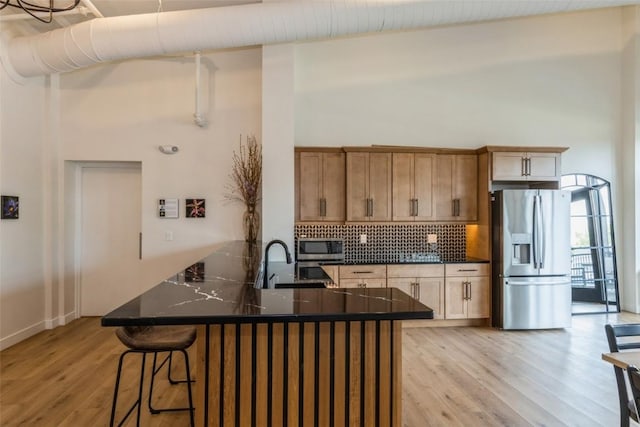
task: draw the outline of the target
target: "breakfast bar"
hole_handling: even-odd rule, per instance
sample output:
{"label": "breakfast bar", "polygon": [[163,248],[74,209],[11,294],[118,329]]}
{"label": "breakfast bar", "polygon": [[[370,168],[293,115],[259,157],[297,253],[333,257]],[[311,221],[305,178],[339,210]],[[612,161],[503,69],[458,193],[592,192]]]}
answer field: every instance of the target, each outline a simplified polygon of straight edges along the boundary
{"label": "breakfast bar", "polygon": [[315,288],[294,280],[282,289],[258,289],[254,286],[260,263],[261,246],[248,245],[243,242],[231,242],[220,246],[210,255],[103,317],[102,326],[161,325],[197,325],[195,401],[196,426],[279,426],[283,425],[400,426],[402,411],[402,339],[402,320],[433,318],[433,310],[396,288]]}

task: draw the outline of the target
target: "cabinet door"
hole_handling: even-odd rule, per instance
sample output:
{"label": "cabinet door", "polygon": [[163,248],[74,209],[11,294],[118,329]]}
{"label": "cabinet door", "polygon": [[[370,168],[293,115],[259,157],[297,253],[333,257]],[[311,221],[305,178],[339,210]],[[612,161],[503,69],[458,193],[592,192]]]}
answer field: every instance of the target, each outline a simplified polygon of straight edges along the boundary
{"label": "cabinet door", "polygon": [[345,217],[345,153],[323,153],[322,176],[322,183],[321,212],[323,215],[322,219],[326,221],[344,221]]}
{"label": "cabinet door", "polygon": [[391,153],[370,153],[369,166],[369,198],[371,199],[372,209],[371,216],[368,218],[373,221],[390,221],[392,217],[391,211],[392,203],[392,168]]}
{"label": "cabinet door", "polygon": [[463,319],[467,317],[467,311],[466,306],[467,300],[465,298],[465,286],[466,279],[457,277],[455,278],[445,278],[445,319]]}
{"label": "cabinet door", "polygon": [[393,153],[393,166],[392,164],[393,178],[392,183],[393,191],[392,208],[394,221],[414,221],[414,216],[413,208],[415,204],[413,203],[414,196],[414,155],[410,153]]}
{"label": "cabinet door", "polygon": [[457,220],[476,221],[478,216],[478,178],[478,161],[476,155],[456,155],[454,158],[453,180],[454,184],[454,194],[457,205],[455,215]]}
{"label": "cabinet door", "polygon": [[347,203],[347,221],[366,221],[369,219],[367,205],[369,187],[368,189],[369,153],[351,152],[346,154],[347,170],[347,187],[346,191]]}
{"label": "cabinet door", "polygon": [[322,153],[314,152],[301,152],[299,155],[299,202],[300,221],[307,221],[318,220],[321,218],[320,213],[321,187],[322,167]]}
{"label": "cabinet door", "polygon": [[437,182],[435,215],[437,220],[464,221],[476,221],[478,208],[477,199],[477,172],[478,168],[476,155],[437,155],[436,160]]}
{"label": "cabinet door", "polygon": [[415,206],[417,210],[414,214],[415,221],[435,220],[434,197],[434,181],[436,157],[434,154],[421,154],[416,153],[414,156],[413,175],[413,198],[416,199]]}
{"label": "cabinet door", "polygon": [[437,155],[436,160],[436,184],[435,211],[437,219],[442,220],[449,220],[454,219],[454,182],[453,177],[454,159],[454,155]]}
{"label": "cabinet door", "polygon": [[515,181],[526,180],[524,161],[525,153],[521,152],[494,152],[492,155],[492,180],[497,181]]}
{"label": "cabinet door", "polygon": [[471,283],[470,288],[470,299],[467,300],[467,318],[488,318],[490,315],[490,278],[486,276],[481,277],[471,277],[467,280]]}
{"label": "cabinet door", "polygon": [[445,295],[443,278],[417,278],[416,281],[418,284],[417,294],[418,300],[427,306],[433,309],[434,313],[434,319],[444,319]]}
{"label": "cabinet door", "polygon": [[549,181],[556,181],[560,179],[560,155],[556,153],[528,153],[529,165],[529,173],[528,180]]}
{"label": "cabinet door", "polygon": [[397,288],[401,290],[410,296],[416,298],[415,292],[413,284],[416,282],[415,278],[387,278],[387,287],[392,288]]}

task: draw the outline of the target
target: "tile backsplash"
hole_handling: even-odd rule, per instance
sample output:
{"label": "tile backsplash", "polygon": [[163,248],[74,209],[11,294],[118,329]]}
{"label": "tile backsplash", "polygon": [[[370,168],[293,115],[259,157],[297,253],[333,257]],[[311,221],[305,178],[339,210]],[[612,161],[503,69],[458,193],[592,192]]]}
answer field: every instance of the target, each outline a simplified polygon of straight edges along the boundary
{"label": "tile backsplash", "polygon": [[[464,224],[422,225],[395,225],[295,225],[295,239],[304,236],[313,238],[317,237],[338,238],[344,239],[345,245],[345,261],[349,263],[377,262],[382,263],[390,263],[422,260],[423,261],[457,261],[464,260],[466,253],[466,228]],[[428,237],[431,233],[437,235],[437,243],[428,243]],[[366,235],[366,243],[360,243],[360,235]]]}

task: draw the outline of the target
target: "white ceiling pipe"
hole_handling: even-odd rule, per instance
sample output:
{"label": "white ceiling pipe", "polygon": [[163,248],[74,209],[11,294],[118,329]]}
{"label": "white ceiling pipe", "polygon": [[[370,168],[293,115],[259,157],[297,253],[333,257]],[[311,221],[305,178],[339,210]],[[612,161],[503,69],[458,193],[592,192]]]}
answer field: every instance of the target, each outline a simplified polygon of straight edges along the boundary
{"label": "white ceiling pipe", "polygon": [[557,0],[553,1],[517,0],[378,0],[344,1],[326,0],[321,1],[301,1],[273,2],[193,10],[145,14],[96,19],[39,35],[11,38],[3,37],[2,62],[10,75],[26,77],[70,71],[100,62],[139,57],[145,57],[191,51],[300,41],[391,30],[406,30],[438,25],[603,7],[640,4],[640,0]]}

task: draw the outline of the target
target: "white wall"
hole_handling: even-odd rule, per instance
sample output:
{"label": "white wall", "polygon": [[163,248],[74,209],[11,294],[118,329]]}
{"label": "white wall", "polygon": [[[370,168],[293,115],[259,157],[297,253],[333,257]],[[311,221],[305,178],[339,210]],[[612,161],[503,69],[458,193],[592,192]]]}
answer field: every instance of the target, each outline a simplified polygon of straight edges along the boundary
{"label": "white wall", "polygon": [[[197,127],[193,122],[195,91],[194,55],[137,60],[105,65],[61,75],[61,162],[67,161],[142,161],[143,287],[149,288],[192,262],[196,253],[202,253],[214,243],[243,238],[241,221],[243,205],[226,201],[233,150],[238,151],[241,133],[243,141],[247,134],[261,135],[261,49],[227,50],[202,56],[202,93],[203,113],[210,122],[206,128]],[[162,219],[157,216],[157,202],[158,198],[178,198],[180,202],[180,219]],[[185,218],[185,198],[206,198],[206,219]],[[166,155],[158,150],[158,145],[178,145],[178,154]],[[173,234],[173,241],[164,240],[167,230]],[[127,207],[114,207],[114,215],[119,209]],[[72,287],[67,286],[66,292],[73,292]]]}
{"label": "white wall", "polygon": [[300,44],[296,48],[296,145],[361,145],[380,144],[475,148],[485,145],[544,145],[573,147],[564,158],[564,172],[587,170],[608,179],[615,178],[613,169],[615,148],[619,140],[621,20],[620,8],[601,11],[527,18],[339,40]]}
{"label": "white wall", "polygon": [[[264,46],[262,70],[263,76],[263,134],[264,138],[263,153],[264,162],[263,175],[263,225],[262,236],[264,243],[274,239],[281,239],[287,244],[292,256],[294,255],[294,164],[294,46],[290,44],[273,46]],[[283,249],[274,248],[272,255],[270,252],[270,260],[285,260]]]}
{"label": "white wall", "polygon": [[44,182],[43,167],[46,141],[44,131],[46,78],[31,79],[24,85],[16,85],[1,69],[0,77],[0,194],[19,196],[20,207],[19,220],[0,220],[0,349],[7,347],[45,328],[45,297],[44,240],[43,191]]}
{"label": "white wall", "polygon": [[622,137],[619,162],[622,170],[623,191],[618,204],[623,210],[622,221],[619,222],[623,238],[619,253],[622,260],[623,279],[620,283],[623,296],[623,309],[640,312],[640,292],[638,284],[640,283],[640,6],[625,8],[623,16],[623,38],[624,46],[622,58],[623,72],[623,92],[622,103],[624,113],[622,119]]}

